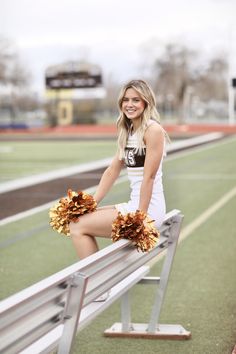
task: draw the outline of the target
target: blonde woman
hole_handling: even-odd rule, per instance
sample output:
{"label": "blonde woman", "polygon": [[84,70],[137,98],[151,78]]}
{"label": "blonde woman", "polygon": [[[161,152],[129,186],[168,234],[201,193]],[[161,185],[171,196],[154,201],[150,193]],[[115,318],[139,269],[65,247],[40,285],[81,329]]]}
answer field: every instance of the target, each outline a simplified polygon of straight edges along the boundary
{"label": "blonde woman", "polygon": [[96,241],[96,237],[105,237],[109,238],[111,234],[111,226],[119,211],[123,214],[140,210],[148,214],[155,222],[156,227],[160,227],[163,221],[166,212],[165,201],[162,182],[162,163],[165,147],[165,133],[159,122],[159,117],[156,107],[156,103],[154,93],[148,84],[142,80],[132,80],[123,87],[120,93],[118,102],[120,113],[117,123],[118,133],[118,150],[111,164],[105,171],[102,176],[96,191],[94,197],[98,204],[102,201],[118,177],[123,167],[126,166],[131,189],[130,197],[128,201],[120,204],[102,207],[98,208],[95,212],[81,216],[78,223],[70,223],[70,233],[78,255],[80,259],[84,258],[98,251],[98,246]]}

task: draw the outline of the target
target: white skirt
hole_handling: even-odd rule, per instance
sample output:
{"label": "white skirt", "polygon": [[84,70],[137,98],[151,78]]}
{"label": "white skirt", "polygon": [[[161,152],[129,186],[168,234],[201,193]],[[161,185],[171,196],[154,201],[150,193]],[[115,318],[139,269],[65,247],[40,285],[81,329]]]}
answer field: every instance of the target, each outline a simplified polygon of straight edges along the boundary
{"label": "white skirt", "polygon": [[[166,207],[164,195],[163,193],[158,193],[154,195],[153,195],[149,205],[148,212],[148,216],[155,221],[154,223],[155,227],[159,228],[162,224],[164,220],[166,213]],[[138,208],[139,202],[139,198],[135,199],[133,199],[126,203],[120,203],[115,205],[115,208],[124,215],[130,212],[135,212]]]}

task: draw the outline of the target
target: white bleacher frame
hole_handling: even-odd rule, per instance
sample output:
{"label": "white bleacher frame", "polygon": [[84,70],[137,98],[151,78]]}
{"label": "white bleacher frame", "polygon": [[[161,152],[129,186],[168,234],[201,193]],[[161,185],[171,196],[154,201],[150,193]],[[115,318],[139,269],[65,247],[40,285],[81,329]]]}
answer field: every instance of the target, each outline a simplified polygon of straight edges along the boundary
{"label": "white bleacher frame", "polygon": [[[121,240],[78,262],[24,290],[0,302],[0,353],[16,353],[27,354],[48,353],[57,348],[59,354],[70,353],[73,341],[77,332],[83,328],[119,298],[122,298],[122,323],[117,323],[104,332],[104,336],[122,336],[150,338],[186,339],[191,337],[191,332],[185,330],[181,325],[165,325],[159,324],[159,317],[163,303],[180,231],[183,215],[176,209],[167,214],[161,229],[161,237],[156,247],[149,252],[143,253],[137,251],[130,241]],[[156,295],[148,324],[136,324],[131,321],[128,292],[137,283],[144,284],[151,284],[156,287]],[[150,269],[150,262],[158,259],[158,255],[166,250],[165,258],[160,277],[146,277]],[[110,290],[110,294],[107,300],[103,302],[94,302],[94,300],[105,292]]]}

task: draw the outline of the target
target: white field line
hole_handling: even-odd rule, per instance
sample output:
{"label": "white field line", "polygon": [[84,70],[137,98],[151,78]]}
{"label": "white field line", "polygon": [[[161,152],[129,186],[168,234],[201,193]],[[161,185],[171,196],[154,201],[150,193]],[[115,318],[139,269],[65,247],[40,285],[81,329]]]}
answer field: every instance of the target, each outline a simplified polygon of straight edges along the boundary
{"label": "white field line", "polygon": [[[48,211],[50,207],[57,203],[59,199],[56,199],[56,200],[48,202],[48,203],[33,208],[16,214],[12,216],[0,220],[0,226],[2,226],[8,224],[12,222],[15,222],[22,219],[33,215],[40,212],[44,211],[48,209]],[[126,175],[122,175],[115,183],[115,185],[116,185],[125,181],[127,181],[127,177]],[[91,194],[95,192],[97,186],[93,186],[85,190],[87,193]]]}
{"label": "white field line", "polygon": [[173,173],[175,174],[170,174],[166,177],[169,179],[179,179],[184,180],[182,179],[189,180],[230,180],[236,180],[236,174],[226,174],[222,173],[214,174],[203,174],[199,173],[193,174],[183,174]]}
{"label": "white field line", "polygon": [[[24,177],[19,179],[6,182],[0,184],[0,193],[3,193],[25,187],[31,186],[36,184],[53,180],[59,178],[70,176],[77,173],[85,172],[104,167],[108,166],[112,160],[112,158],[107,158],[99,160],[60,169],[36,175]],[[185,147],[190,147],[196,144],[213,141],[222,137],[224,135],[221,133],[211,133],[179,141],[174,142],[167,146],[167,154],[171,151],[175,151]]]}
{"label": "white field line", "polygon": [[[6,224],[17,221],[21,219],[35,214],[43,211],[50,208],[50,207],[58,201],[58,199],[42,205],[28,210],[0,220],[0,226],[6,225]],[[185,151],[183,152],[179,152],[177,155],[168,157],[164,160],[170,160],[178,158],[180,158],[184,155],[190,153],[189,151]],[[84,172],[84,171],[85,166],[92,165],[94,163],[88,163],[90,164],[85,164],[77,166],[73,166],[72,169],[74,168],[76,169],[80,167],[81,167],[81,171],[79,172]],[[121,183],[127,180],[127,176],[125,175],[126,176],[121,176],[116,182],[116,184]],[[96,186],[94,186],[86,190],[88,193],[92,193],[96,190]],[[209,145],[205,145],[197,148],[199,149],[192,151],[191,152],[192,153],[197,152],[201,148],[209,148]],[[98,165],[100,164],[99,168],[100,166],[101,168],[101,161],[106,161],[106,162],[111,159],[103,159],[105,160],[101,160],[97,161]],[[58,178],[58,171],[53,171],[52,174],[54,173],[54,179],[55,177],[55,173]],[[69,169],[62,169],[62,173],[66,173]],[[213,137],[213,141],[218,136],[214,134]],[[209,139],[211,134],[205,134],[209,137],[207,138]],[[217,143],[213,144],[211,144],[212,146],[210,147],[214,147]],[[218,142],[218,144],[221,143],[222,145],[222,142]],[[226,144],[229,140],[227,138],[227,140]],[[75,173],[79,171],[77,169],[77,171]],[[88,171],[87,168],[86,171]],[[16,181],[11,181],[14,182]],[[1,189],[0,192],[1,194]]]}
{"label": "white field line", "polygon": [[0,193],[3,193],[21,188],[30,186],[44,182],[50,181],[55,179],[69,176],[78,173],[87,172],[98,168],[102,168],[108,166],[112,160],[112,158],[108,158],[100,160],[68,167],[32,176],[24,177],[13,181],[5,182],[0,184]]}
{"label": "white field line", "polygon": [[[195,152],[200,152],[204,150],[208,150],[216,147],[216,146],[228,144],[231,142],[233,142],[236,140],[236,136],[235,135],[231,137],[227,137],[226,139],[217,141],[211,140],[208,144],[204,144],[199,146],[194,146],[185,150],[180,151],[176,154],[170,155],[168,155],[168,151],[170,151],[170,148],[167,147],[167,156],[165,159],[165,161],[169,161],[167,162],[174,160],[193,154]],[[170,147],[173,144],[175,143],[170,143]]]}
{"label": "white field line", "polygon": [[185,148],[190,148],[198,144],[202,144],[208,142],[217,140],[223,137],[224,134],[220,132],[212,132],[214,133],[210,133],[194,137],[186,139],[185,139],[178,141],[173,142],[175,143],[170,143],[170,145],[167,145],[167,152],[170,151],[168,152],[179,150]]}
{"label": "white field line", "polygon": [[191,234],[194,231],[206,221],[214,214],[226,204],[234,197],[236,196],[236,187],[235,187],[223,195],[217,202],[213,204],[188,225],[184,228],[180,234],[180,241],[181,241]]}
{"label": "white field line", "polygon": [[13,151],[13,148],[10,146],[6,145],[7,146],[0,146],[0,154],[3,153],[1,154],[10,153]]}
{"label": "white field line", "polygon": [[[228,202],[234,197],[236,196],[236,187],[235,187],[221,197],[221,198],[202,213],[190,223],[186,226],[183,229],[180,233],[179,239],[178,243],[182,242],[185,239],[190,235],[199,227],[205,223],[205,222]],[[148,264],[152,266],[166,254],[166,250],[163,252],[155,258]]]}

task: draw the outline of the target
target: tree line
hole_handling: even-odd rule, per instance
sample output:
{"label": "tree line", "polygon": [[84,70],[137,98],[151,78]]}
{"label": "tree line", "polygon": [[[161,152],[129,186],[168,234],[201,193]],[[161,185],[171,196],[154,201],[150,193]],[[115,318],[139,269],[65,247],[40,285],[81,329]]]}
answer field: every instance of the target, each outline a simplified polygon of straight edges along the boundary
{"label": "tree line", "polygon": [[[199,59],[201,53],[194,50],[185,45],[176,43],[167,43],[162,52],[153,54],[150,59],[145,61],[140,69],[140,76],[148,81],[154,89],[157,99],[159,110],[164,113],[167,111],[176,113],[179,117],[183,117],[183,114],[187,100],[191,95],[200,102],[207,102],[211,100],[227,102],[228,93],[227,89],[228,67],[228,63],[224,53],[219,54],[215,54],[209,59],[204,61]],[[8,88],[10,93],[9,99],[13,110],[16,108],[25,110],[30,109],[35,109],[36,103],[30,91],[30,85],[32,81],[32,76],[25,66],[20,60],[15,45],[8,39],[0,36],[0,86]],[[111,79],[113,78],[108,73],[104,73],[107,92],[107,96],[103,103],[103,108],[112,112],[116,106],[117,95],[121,84]],[[156,43],[150,43],[149,46],[154,46]]]}

